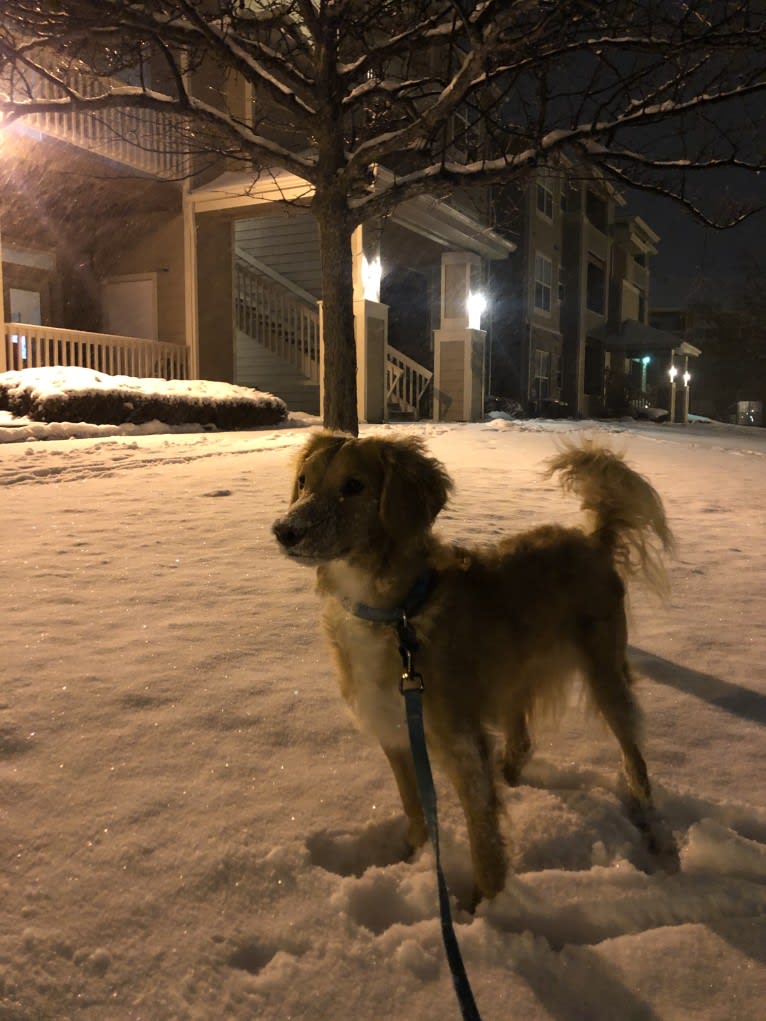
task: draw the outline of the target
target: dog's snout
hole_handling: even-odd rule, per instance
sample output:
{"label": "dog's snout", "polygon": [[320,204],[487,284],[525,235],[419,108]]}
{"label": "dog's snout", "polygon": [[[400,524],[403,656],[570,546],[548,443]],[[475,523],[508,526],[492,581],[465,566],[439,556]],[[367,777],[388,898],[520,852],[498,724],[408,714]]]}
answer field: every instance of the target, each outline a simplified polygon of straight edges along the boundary
{"label": "dog's snout", "polygon": [[301,532],[286,521],[276,521],[272,527],[273,533],[280,544],[287,549],[291,548],[298,544],[301,538]]}

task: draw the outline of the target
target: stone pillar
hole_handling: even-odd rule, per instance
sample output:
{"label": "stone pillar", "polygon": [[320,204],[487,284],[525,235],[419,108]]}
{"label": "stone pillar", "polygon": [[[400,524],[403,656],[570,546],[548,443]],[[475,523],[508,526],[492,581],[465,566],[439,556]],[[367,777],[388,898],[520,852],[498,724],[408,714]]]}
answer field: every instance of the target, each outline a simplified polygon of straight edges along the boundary
{"label": "stone pillar", "polygon": [[446,253],[442,256],[441,277],[441,326],[434,333],[434,418],[443,421],[475,421],[483,418],[484,408],[486,332],[479,328],[481,310],[478,302],[481,268],[481,257],[469,252],[461,251]]}
{"label": "stone pillar", "polygon": [[388,307],[380,302],[380,233],[373,225],[359,225],[352,235],[354,319],[357,357],[357,400],[359,421],[382,422],[387,418],[386,384],[387,366]]}

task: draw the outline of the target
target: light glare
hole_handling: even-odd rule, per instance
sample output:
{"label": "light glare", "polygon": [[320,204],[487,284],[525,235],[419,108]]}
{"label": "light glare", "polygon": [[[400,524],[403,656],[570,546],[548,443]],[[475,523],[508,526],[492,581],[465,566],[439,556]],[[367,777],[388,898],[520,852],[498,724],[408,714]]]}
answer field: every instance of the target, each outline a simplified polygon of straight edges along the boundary
{"label": "light glare", "polygon": [[466,304],[469,329],[480,329],[481,317],[487,306],[487,300],[484,294],[480,292],[469,292]]}

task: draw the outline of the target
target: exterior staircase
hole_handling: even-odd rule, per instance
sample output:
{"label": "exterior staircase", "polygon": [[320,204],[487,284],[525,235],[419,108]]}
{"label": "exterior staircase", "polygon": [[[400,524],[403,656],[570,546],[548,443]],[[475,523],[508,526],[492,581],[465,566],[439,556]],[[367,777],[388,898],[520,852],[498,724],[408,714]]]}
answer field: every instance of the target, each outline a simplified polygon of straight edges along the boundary
{"label": "exterior staircase", "polygon": [[319,376],[320,340],[319,315],[316,301],[312,296],[256,260],[238,251],[235,275],[235,321],[237,326],[235,369],[237,383],[266,390],[282,398],[291,410],[319,414]]}
{"label": "exterior staircase", "polygon": [[[235,316],[237,335],[235,367],[237,383],[266,390],[282,398],[291,410],[319,414],[320,331],[318,306],[313,296],[251,256],[237,250],[235,278]],[[387,402],[391,417],[416,419],[427,415],[432,372],[390,345],[387,349]]]}

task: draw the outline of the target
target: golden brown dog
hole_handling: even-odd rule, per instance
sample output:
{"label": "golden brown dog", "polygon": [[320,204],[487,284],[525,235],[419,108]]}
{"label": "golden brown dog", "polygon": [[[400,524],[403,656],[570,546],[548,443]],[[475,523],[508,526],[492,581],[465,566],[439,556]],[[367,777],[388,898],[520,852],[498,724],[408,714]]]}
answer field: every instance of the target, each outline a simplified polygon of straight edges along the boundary
{"label": "golden brown dog", "polygon": [[401,667],[394,621],[402,607],[411,615],[419,644],[417,666],[425,679],[424,716],[429,749],[453,782],[465,813],[478,894],[490,898],[503,888],[506,874],[489,734],[498,728],[505,737],[502,771],[507,782],[514,785],[531,750],[527,722],[541,701],[549,702],[575,674],[582,676],[594,704],[620,743],[631,811],[651,847],[671,867],[678,857],[671,836],[656,819],[645,762],[639,747],[639,718],[626,657],[627,636],[623,578],[640,569],[656,587],[663,581],[660,553],[671,549],[672,537],[656,490],[613,453],[594,444],[567,447],[549,462],[549,476],[557,473],[563,486],[575,492],[593,519],[590,531],[546,525],[483,548],[463,548],[438,540],[431,528],[453,485],[443,466],[415,439],[362,438],[323,432],[312,435],[300,454],[290,509],[272,528],[288,557],[316,567],[324,622],[337,661],[341,691],[361,727],[379,740],[392,768],[409,822],[408,839],[413,850],[426,840],[426,828],[418,797],[399,683]]}

